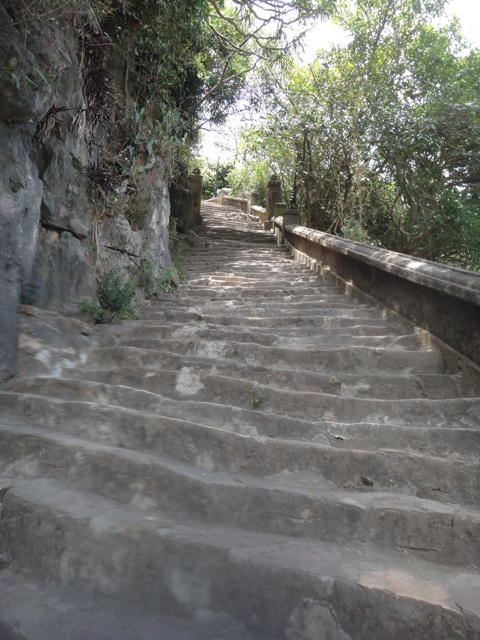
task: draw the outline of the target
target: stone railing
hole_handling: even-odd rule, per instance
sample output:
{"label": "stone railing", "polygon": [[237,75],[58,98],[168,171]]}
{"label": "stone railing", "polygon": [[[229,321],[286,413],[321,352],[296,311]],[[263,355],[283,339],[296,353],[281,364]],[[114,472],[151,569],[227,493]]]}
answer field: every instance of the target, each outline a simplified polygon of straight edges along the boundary
{"label": "stone railing", "polygon": [[210,202],[215,202],[223,205],[235,207],[240,209],[245,212],[247,212],[248,206],[248,199],[234,196],[230,195],[226,190],[220,189],[218,192],[216,197],[211,199]]}
{"label": "stone railing", "polygon": [[259,202],[259,194],[253,193],[247,198],[243,198],[230,195],[227,190],[221,189],[218,192],[216,197],[210,199],[209,202],[212,202],[228,206],[236,207],[249,214],[256,216],[262,224],[266,221],[266,209],[258,204]]}
{"label": "stone railing", "polygon": [[372,298],[418,327],[427,331],[446,345],[480,366],[480,274],[474,273],[334,236],[296,225],[284,225],[283,221],[274,220],[277,238],[284,239],[295,260],[303,263],[358,295]]}

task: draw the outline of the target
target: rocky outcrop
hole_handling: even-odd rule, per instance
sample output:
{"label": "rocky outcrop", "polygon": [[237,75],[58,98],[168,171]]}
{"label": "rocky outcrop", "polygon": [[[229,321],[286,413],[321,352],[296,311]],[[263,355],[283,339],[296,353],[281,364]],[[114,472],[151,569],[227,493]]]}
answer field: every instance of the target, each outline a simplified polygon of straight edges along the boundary
{"label": "rocky outcrop", "polygon": [[[0,149],[0,291],[1,295],[0,384],[4,386],[14,374],[18,331],[17,309],[20,301],[69,314],[76,314],[79,300],[95,300],[98,276],[110,269],[117,269],[126,280],[141,272],[141,257],[148,254],[152,277],[171,264],[168,247],[169,198],[163,164],[158,160],[149,172],[148,181],[155,191],[143,216],[143,228],[133,230],[128,218],[113,208],[109,217],[92,205],[91,192],[86,173],[89,162],[99,163],[109,144],[108,126],[96,133],[87,127],[83,53],[78,47],[78,38],[70,19],[19,20],[12,5],[4,2],[0,8],[0,95]],[[128,87],[121,90],[113,86],[118,108],[129,110]],[[124,81],[119,69],[121,63],[110,55],[112,81]]]}

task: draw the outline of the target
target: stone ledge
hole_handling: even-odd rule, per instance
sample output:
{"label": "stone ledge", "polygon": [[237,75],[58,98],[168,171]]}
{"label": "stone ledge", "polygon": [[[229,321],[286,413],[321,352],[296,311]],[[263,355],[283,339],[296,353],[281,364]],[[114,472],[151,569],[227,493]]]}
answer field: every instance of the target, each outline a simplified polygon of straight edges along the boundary
{"label": "stone ledge", "polygon": [[465,368],[458,356],[470,362],[467,368],[475,370],[475,377],[480,376],[480,274],[439,264],[337,237],[318,231],[291,224],[282,230],[275,220],[275,235],[285,241],[296,260],[303,263],[329,277],[347,290],[360,292],[361,296],[366,295],[419,328],[424,330],[441,342],[447,369],[451,372]]}
{"label": "stone ledge", "polygon": [[469,271],[436,263],[380,248],[341,238],[319,231],[295,225],[289,225],[287,228],[289,232],[377,268],[388,272],[410,281],[436,290],[449,296],[454,296],[460,299],[480,305],[480,275]]}

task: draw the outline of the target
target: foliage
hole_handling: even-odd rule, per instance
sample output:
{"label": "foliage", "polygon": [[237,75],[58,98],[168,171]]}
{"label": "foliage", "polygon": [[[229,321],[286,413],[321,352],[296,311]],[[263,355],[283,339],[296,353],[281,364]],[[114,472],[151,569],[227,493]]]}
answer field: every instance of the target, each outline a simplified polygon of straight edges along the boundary
{"label": "foliage", "polygon": [[433,26],[433,20],[441,14],[445,0],[339,0],[335,19],[352,34],[350,45],[319,52],[314,63],[305,67],[292,64],[277,67],[277,74],[267,67],[259,71],[254,99],[265,108],[262,120],[243,134],[243,141],[249,161],[264,161],[283,177],[285,194],[295,183],[298,187],[298,198],[309,226],[374,243],[401,252],[470,268],[480,268],[479,233],[480,197],[480,88],[475,79],[480,75],[480,51],[465,52],[463,40],[455,22],[439,29]]}
{"label": "foliage", "polygon": [[200,169],[202,176],[202,199],[208,199],[214,197],[215,192],[221,189],[230,187],[228,174],[235,166],[229,162],[214,162],[204,158],[196,158],[192,164]]}
{"label": "foliage", "polygon": [[142,253],[140,260],[140,265],[138,283],[139,286],[144,288],[146,298],[150,299],[154,294],[156,287],[155,288],[156,281],[154,276],[155,268],[155,263],[151,256],[147,253]]}
{"label": "foliage", "polygon": [[259,408],[265,399],[265,397],[261,391],[257,391],[253,394],[252,399],[252,406],[255,408]]}
{"label": "foliage", "polygon": [[20,299],[21,304],[28,305],[35,305],[38,295],[38,286],[32,283],[28,283],[23,286],[22,287]]}
{"label": "foliage", "polygon": [[172,293],[177,289],[179,277],[175,267],[170,267],[165,269],[161,276],[156,279],[158,287],[158,291],[162,293]]}
{"label": "foliage", "polygon": [[97,294],[98,303],[87,302],[83,301],[79,303],[79,308],[93,314],[96,323],[109,323],[116,319],[131,319],[136,317],[135,311],[131,305],[135,292],[135,288],[132,282],[123,283],[117,270],[113,269],[105,274],[99,286]]}
{"label": "foliage", "polygon": [[242,197],[247,197],[254,192],[259,194],[260,198],[260,204],[265,206],[266,200],[266,195],[267,183],[271,172],[268,161],[263,159],[248,161],[248,154],[241,165],[234,168],[229,172],[227,178],[234,195]]}
{"label": "foliage", "polygon": [[353,241],[362,242],[368,244],[372,244],[372,241],[368,234],[365,230],[356,219],[352,218],[345,219],[345,221],[341,229],[341,233],[343,237]]}
{"label": "foliage", "polygon": [[57,115],[69,110],[66,106],[58,106],[53,103],[45,115],[37,124],[34,136],[41,143],[45,142],[46,139],[51,136],[57,134],[64,123]]}

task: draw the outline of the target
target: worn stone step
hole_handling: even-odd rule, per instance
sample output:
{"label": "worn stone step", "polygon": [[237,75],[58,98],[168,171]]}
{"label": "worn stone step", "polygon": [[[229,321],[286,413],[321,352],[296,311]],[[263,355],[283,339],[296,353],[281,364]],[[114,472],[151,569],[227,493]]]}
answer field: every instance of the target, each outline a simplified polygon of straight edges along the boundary
{"label": "worn stone step", "polygon": [[[329,373],[345,371],[361,374],[371,374],[383,371],[389,372],[396,371],[398,375],[432,373],[443,373],[444,366],[441,354],[435,350],[416,351],[404,349],[400,346],[390,346],[383,348],[360,346],[321,345],[304,349],[298,348],[269,347],[254,343],[203,339],[193,343],[180,340],[137,341],[131,340],[125,347],[136,347],[145,351],[157,352],[157,358],[160,365],[163,352],[179,354],[187,359],[196,358],[203,361],[241,363],[251,366],[265,366],[274,368],[323,372]],[[87,360],[88,364],[93,366],[105,352],[99,349],[91,351]]]}
{"label": "worn stone step", "polygon": [[[14,387],[15,391],[66,399],[114,405],[178,416],[194,414],[207,417],[216,425],[221,425],[227,420],[236,420],[250,426],[256,426],[269,415],[286,416],[310,422],[325,420],[339,422],[372,422],[402,426],[406,425],[480,429],[480,398],[458,398],[435,400],[420,398],[404,400],[388,400],[373,398],[352,398],[323,393],[289,391],[263,385],[256,386],[242,380],[236,380],[234,385],[229,378],[212,376],[208,388],[186,370],[180,370],[173,379],[171,387],[162,389],[167,393],[162,394],[126,386],[73,378],[68,379],[45,376],[23,379]],[[211,410],[214,404],[218,410]]]}
{"label": "worn stone step", "polygon": [[214,310],[212,309],[205,310],[199,305],[191,307],[187,310],[166,308],[158,305],[142,312],[142,319],[147,320],[170,321],[176,323],[191,323],[202,322],[224,326],[229,325],[241,325],[252,328],[267,328],[288,327],[292,326],[310,328],[314,327],[323,328],[330,327],[334,328],[359,325],[366,326],[376,326],[383,321],[377,317],[367,315],[357,318],[353,314],[338,316],[331,314],[306,314],[298,316],[283,314],[266,318],[253,315],[242,315],[231,312],[227,307]]}
{"label": "worn stone step", "polygon": [[211,292],[207,295],[186,295],[171,297],[167,300],[163,300],[162,308],[178,308],[193,307],[201,305],[208,308],[213,305],[223,305],[228,304],[228,308],[234,309],[247,315],[253,310],[261,314],[269,315],[268,311],[274,311],[278,313],[291,313],[295,311],[300,314],[304,311],[312,311],[317,310],[320,314],[326,309],[338,312],[338,316],[342,314],[343,310],[350,310],[354,309],[359,311],[368,310],[375,314],[376,308],[372,306],[361,305],[351,300],[345,300],[339,299],[329,300],[319,296],[303,297],[293,300],[277,300],[273,302],[256,298],[245,299],[240,292],[236,294],[217,292]]}
{"label": "worn stone step", "polygon": [[[198,469],[150,454],[123,451],[103,445],[94,445],[78,439],[24,427],[11,428],[0,433],[3,445],[8,445],[10,450],[4,470],[7,475],[47,478],[63,481],[83,490],[95,490],[98,494],[136,507],[145,512],[151,513],[157,510],[207,522],[284,535],[330,541],[359,542],[380,547],[408,551],[440,564],[469,564],[477,560],[480,549],[480,510],[449,505],[405,495],[369,491],[365,484],[363,490],[340,489],[316,476],[303,476],[284,472],[264,479],[254,479],[242,473],[231,474]],[[41,453],[32,465],[32,453],[39,449]],[[55,460],[63,460],[60,470]]]}
{"label": "worn stone step", "polygon": [[[369,397],[406,399],[410,397],[443,398],[477,395],[473,389],[464,390],[461,376],[441,374],[414,374],[409,371],[404,375],[395,375],[395,371],[382,371],[381,375],[368,372],[352,373],[331,367],[328,372],[318,372],[299,369],[283,369],[277,366],[273,368],[230,361],[209,361],[194,357],[187,357],[177,354],[116,345],[111,347],[98,347],[89,354],[89,367],[93,372],[97,370],[112,369],[116,371],[126,369],[148,370],[149,379],[162,369],[179,371],[185,367],[195,375],[207,374],[228,376],[232,378],[249,378],[260,384],[275,386],[284,386],[291,390],[312,392],[319,391],[347,397]],[[189,334],[187,325],[183,338],[187,338]],[[70,378],[69,369],[63,369]],[[117,338],[113,337],[111,341],[118,343]]]}
{"label": "worn stone step", "polygon": [[[257,403],[264,409],[266,386],[269,382],[283,398],[285,383],[285,374],[279,373],[277,380],[273,371],[267,380],[264,371],[257,381],[252,381],[253,371],[247,370],[248,381],[232,378],[240,372],[222,371],[223,375],[206,373],[200,369],[196,372],[193,368],[184,367],[180,370],[129,369],[123,367],[109,370],[71,369],[64,372],[65,377],[121,385],[167,395],[177,399],[188,397],[204,401],[214,401],[221,397],[223,402],[229,401],[236,406],[243,405],[247,407]],[[480,442],[480,428],[454,426],[449,418],[444,426],[433,426],[405,427],[372,422],[364,423],[331,422],[317,437],[319,442],[328,442],[333,446],[374,450],[394,447],[448,457],[477,458]],[[426,380],[419,379],[412,385],[412,379],[391,376],[391,390],[398,392],[401,382],[405,382],[404,398],[424,397],[430,387],[433,397],[442,398],[456,397],[458,393],[450,394],[458,380],[451,381],[449,376],[425,376]],[[330,394],[337,392],[342,385],[338,379],[326,376],[321,381],[317,379],[315,387],[319,391]],[[350,397],[358,397],[355,388],[372,388],[372,380],[367,385],[364,379],[360,385],[355,378],[350,386],[353,390]],[[385,377],[375,377],[374,384],[385,393]],[[307,385],[297,380],[299,393],[305,394]],[[370,396],[378,399],[382,396],[374,390]],[[441,384],[446,385],[443,396],[438,390]],[[350,392],[348,388],[341,395],[345,398]]]}
{"label": "worn stone step", "polygon": [[43,582],[30,576],[16,574],[4,569],[0,574],[0,590],[2,597],[0,608],[0,639],[5,640],[115,640],[119,638],[129,640],[263,640],[258,636],[247,631],[245,627],[228,616],[216,614],[212,611],[201,612],[196,620],[190,621],[146,611],[138,607],[133,607],[131,603],[97,593],[89,594],[80,590],[73,585],[64,587]]}
{"label": "worn stone step", "polygon": [[[149,612],[167,611],[171,615],[197,616],[205,610],[228,615],[264,638],[286,638],[298,636],[313,640],[320,628],[338,640],[393,640],[407,635],[413,639],[433,638],[440,640],[480,637],[478,602],[480,598],[480,580],[478,572],[439,567],[405,554],[370,552],[362,546],[342,546],[331,543],[296,539],[211,525],[191,524],[163,516],[147,516],[93,494],[71,489],[50,481],[17,482],[4,496],[2,541],[11,553],[11,570],[27,572],[44,579],[111,596]],[[271,587],[275,584],[275,598],[271,598]]]}
{"label": "worn stone step", "polygon": [[[175,294],[175,298],[190,295],[207,297],[212,294],[239,294],[243,296],[268,300],[283,299],[294,300],[300,298],[309,300],[315,298],[334,300],[342,299],[345,294],[339,290],[322,286],[322,282],[303,285],[299,282],[297,287],[290,281],[271,281],[265,282],[265,278],[248,278],[244,276],[216,276],[218,277],[190,279],[187,283],[180,285]],[[238,278],[239,284],[234,283]]]}
{"label": "worn stone step", "polygon": [[[407,376],[383,375],[359,376],[344,374],[341,379],[335,376],[305,372],[261,368],[251,369],[225,366],[212,372],[212,367],[187,367],[182,358],[177,357],[177,368],[160,370],[145,366],[131,367],[125,366],[99,369],[87,368],[67,368],[62,371],[62,377],[102,382],[109,384],[119,384],[156,393],[183,393],[183,396],[197,396],[202,389],[214,386],[217,381],[230,389],[236,384],[236,380],[248,380],[251,388],[251,400],[263,385],[277,389],[287,389],[298,392],[326,393],[343,397],[354,398],[400,399],[417,398],[444,399],[468,396],[461,391],[461,377],[442,374]],[[181,392],[177,389],[179,374]]]}
{"label": "worn stone step", "polygon": [[[133,336],[124,338],[121,343],[126,346],[132,346],[142,349],[150,349],[157,350],[161,347],[171,351],[193,355],[193,351],[186,346],[193,345],[202,350],[206,341],[212,344],[218,342],[239,344],[239,342],[249,344],[251,349],[254,344],[265,347],[302,350],[306,352],[315,349],[329,350],[341,347],[342,349],[360,347],[402,349],[413,351],[419,346],[419,341],[415,335],[397,337],[399,336],[358,335],[338,332],[326,332],[319,336],[303,337],[282,337],[271,335],[247,334],[224,330],[223,332],[209,331],[199,332],[196,338],[192,331],[186,341],[184,335],[180,332],[170,338],[154,335],[148,336],[148,332],[139,331]],[[183,342],[183,346],[179,348],[178,341]]]}
{"label": "worn stone step", "polygon": [[[374,308],[343,305],[337,308],[312,304],[308,304],[300,310],[296,310],[294,305],[279,309],[271,306],[263,307],[259,305],[247,306],[237,305],[232,301],[225,301],[219,300],[216,305],[190,304],[183,305],[179,304],[165,305],[159,310],[169,312],[173,314],[184,311],[201,315],[205,314],[214,315],[217,307],[220,314],[226,310],[233,313],[238,317],[255,317],[264,319],[269,323],[271,318],[276,318],[279,314],[283,317],[315,317],[352,318],[360,320],[364,318],[381,319],[381,312]],[[142,314],[144,318],[149,316],[149,312],[147,311]]]}
{"label": "worn stone step", "polygon": [[173,300],[180,300],[185,297],[193,296],[204,299],[213,295],[218,296],[228,296],[246,298],[250,298],[256,303],[264,302],[272,304],[276,302],[315,301],[324,301],[352,303],[352,299],[342,292],[326,289],[320,286],[301,286],[301,282],[297,287],[274,283],[266,283],[263,279],[259,281],[253,281],[248,285],[231,285],[229,279],[225,281],[221,280],[211,281],[209,285],[199,284],[193,281],[180,285],[173,296]]}
{"label": "worn stone step", "polygon": [[[234,421],[226,419],[224,424],[213,428],[210,412],[213,405],[203,404],[203,415],[199,414],[198,408],[190,417],[184,416],[187,430],[196,422],[195,448],[192,453],[185,444],[176,450],[184,458],[190,456],[189,461],[212,469],[233,471],[239,468],[245,472],[261,476],[286,470],[293,472],[311,472],[339,487],[365,489],[364,477],[374,490],[408,494],[448,503],[480,504],[479,460],[439,458],[413,452],[389,449],[373,451],[333,447],[314,440],[317,435],[328,442],[328,434],[322,430],[321,426],[265,414],[256,427],[235,422],[235,411],[231,412]],[[2,398],[5,409],[15,412],[17,416],[54,430],[67,430],[76,434],[88,434],[92,439],[117,440],[117,444],[130,443],[141,437],[155,443],[165,415],[165,423],[167,430],[173,423],[184,428],[178,412],[168,415],[168,404],[175,408],[175,403],[165,403],[160,414],[156,414],[109,405],[101,405],[90,402],[62,401],[55,398],[4,393]],[[298,436],[293,440],[290,431],[292,427],[305,431],[303,440]],[[153,431],[144,426],[149,423],[149,415],[155,415]],[[217,452],[214,447],[220,437],[222,444]],[[229,461],[228,452],[236,459]],[[139,428],[138,435],[131,432]]]}
{"label": "worn stone step", "polygon": [[[338,448],[362,449],[372,451],[380,449],[397,449],[450,458],[478,461],[479,428],[443,426],[410,426],[388,425],[374,422],[352,423],[333,422],[325,420],[311,422],[270,414],[254,415],[258,419],[253,426],[240,422],[234,412],[234,427],[225,424],[224,428],[258,439],[286,439],[285,447],[292,440],[322,444]],[[180,419],[175,410],[177,405],[173,405],[173,417],[159,416],[150,424],[152,414],[105,405],[101,406],[67,401],[50,402],[49,398],[27,395],[5,394],[1,397],[5,411],[7,407],[28,421],[33,418],[40,424],[49,428],[81,435],[117,446],[147,449],[163,452],[171,437],[170,429],[180,432],[186,428],[185,442],[191,443],[193,437],[191,431],[201,416],[195,415],[190,419]],[[207,443],[203,439],[204,425],[199,425],[192,444],[187,446],[187,452],[181,448],[167,449],[169,454],[194,463],[197,458],[189,456],[189,446],[209,459],[212,455],[207,440],[217,432],[206,431]],[[158,432],[164,433],[165,443],[158,443]],[[66,423],[65,416],[70,411],[70,422]],[[263,461],[265,466],[272,463]]]}
{"label": "worn stone step", "polygon": [[[138,320],[116,327],[112,327],[102,332],[102,346],[118,344],[132,338],[151,339],[180,339],[188,342],[208,338],[246,342],[259,343],[268,346],[275,344],[279,347],[282,341],[294,344],[306,344],[327,342],[333,338],[337,340],[357,339],[361,337],[373,339],[379,337],[379,346],[386,340],[394,341],[407,340],[407,336],[401,336],[382,322],[370,325],[356,324],[347,328],[343,327],[336,328],[330,327],[323,328],[321,332],[313,327],[308,328],[295,326],[270,328],[263,327],[254,329],[238,325],[218,325],[204,322],[190,323],[173,322],[165,323],[148,320]],[[412,334],[407,334],[413,348],[419,346],[419,340]]]}

